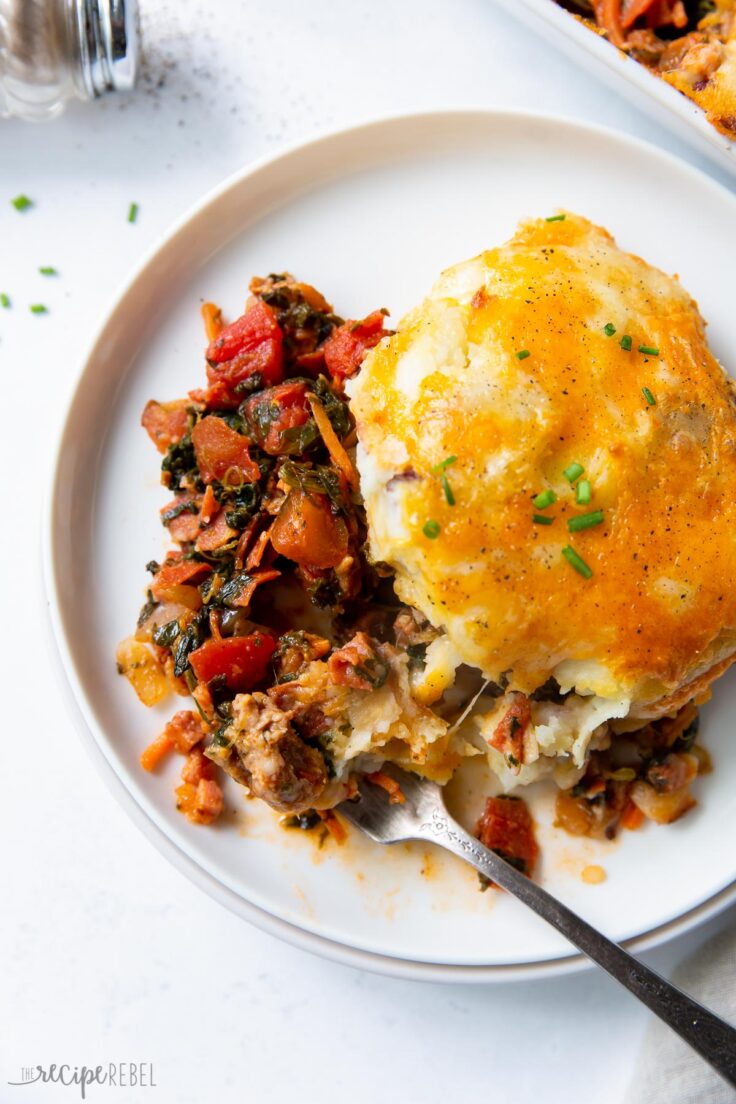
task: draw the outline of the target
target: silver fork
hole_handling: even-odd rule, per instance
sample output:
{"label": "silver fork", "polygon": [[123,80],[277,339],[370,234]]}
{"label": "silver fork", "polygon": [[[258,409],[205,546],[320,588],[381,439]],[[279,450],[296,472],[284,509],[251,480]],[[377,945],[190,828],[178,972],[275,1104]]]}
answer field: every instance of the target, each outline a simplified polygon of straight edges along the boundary
{"label": "silver fork", "polygon": [[339,805],[338,812],[377,843],[386,844],[411,840],[420,840],[437,844],[469,863],[479,872],[515,896],[564,935],[574,945],[625,987],[674,1030],[724,1078],[736,1087],[736,1030],[634,957],[578,916],[558,900],[464,830],[446,811],[441,787],[392,766],[383,769],[399,782],[405,802],[391,804],[385,790],[364,778],[360,780],[358,796]]}

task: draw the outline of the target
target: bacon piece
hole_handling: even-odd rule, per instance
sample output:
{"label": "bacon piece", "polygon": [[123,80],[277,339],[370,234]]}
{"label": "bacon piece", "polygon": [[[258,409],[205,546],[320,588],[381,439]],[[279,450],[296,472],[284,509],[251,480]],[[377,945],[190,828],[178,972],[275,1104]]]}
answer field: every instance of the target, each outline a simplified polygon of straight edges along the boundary
{"label": "bacon piece", "polygon": [[198,743],[203,739],[204,731],[199,716],[190,710],[181,710],[175,714],[167,724],[164,730],[164,734],[175,750],[181,754],[186,754]]}
{"label": "bacon piece", "polygon": [[531,722],[531,708],[529,698],[522,694],[515,694],[511,705],[487,742],[502,754],[515,773],[519,773],[524,756],[524,736]]}
{"label": "bacon piece", "polygon": [[280,576],[281,572],[277,570],[262,570],[253,573],[236,598],[230,601],[233,607],[246,608],[250,605],[254,593],[258,586],[274,580]]}
{"label": "bacon piece", "polygon": [[203,779],[211,780],[214,776],[214,765],[205,755],[203,749],[195,746],[188,751],[186,759],[181,771],[181,777],[184,782],[196,785]]}
{"label": "bacon piece", "polygon": [[526,804],[519,798],[501,795],[488,798],[484,812],[476,828],[476,834],[484,846],[495,852],[508,861],[523,873],[531,877],[540,852],[535,838],[533,822]]}
{"label": "bacon piece", "polygon": [[221,814],[223,806],[223,794],[220,786],[214,779],[203,778],[196,784],[186,782],[176,789],[177,807],[191,822],[201,824],[210,824]]}
{"label": "bacon piece", "polygon": [[356,374],[368,350],[376,345],[385,335],[384,329],[385,313],[379,309],[360,321],[349,320],[341,326],[336,328],[322,347],[326,366],[334,382],[341,388],[344,380]]}
{"label": "bacon piece", "polygon": [[201,552],[211,552],[220,549],[238,536],[238,531],[228,525],[225,510],[221,510],[216,516],[214,521],[200,534],[196,544],[197,550]]}
{"label": "bacon piece", "polygon": [[213,570],[208,564],[195,561],[183,561],[179,560],[166,562],[159,570],[152,580],[151,589],[154,597],[160,600],[173,588],[196,581],[200,581]]}
{"label": "bacon piece", "polygon": [[154,400],[150,400],[144,409],[141,419],[141,423],[160,453],[165,453],[172,444],[178,444],[188,431],[189,423],[186,400],[178,400],[166,403],[160,403]]}
{"label": "bacon piece", "polygon": [[388,673],[388,666],[378,653],[371,639],[363,632],[358,632],[348,643],[331,655],[328,661],[328,671],[334,684],[348,686],[354,689],[366,691],[380,687],[386,680]]}

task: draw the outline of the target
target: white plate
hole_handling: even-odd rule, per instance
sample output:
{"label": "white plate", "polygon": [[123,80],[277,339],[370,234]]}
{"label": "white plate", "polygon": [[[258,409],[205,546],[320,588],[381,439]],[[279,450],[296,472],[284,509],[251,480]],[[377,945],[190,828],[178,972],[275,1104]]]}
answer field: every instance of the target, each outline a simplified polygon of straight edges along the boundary
{"label": "white plate", "polygon": [[[231,317],[240,311],[251,274],[289,269],[326,292],[343,315],[357,316],[387,304],[396,318],[425,292],[441,268],[509,237],[519,218],[566,206],[610,227],[623,245],[682,277],[710,320],[712,345],[725,361],[736,344],[731,245],[736,238],[736,201],[725,190],[676,160],[621,135],[556,119],[519,113],[461,112],[406,117],[370,124],[312,142],[239,173],[211,194],[161,242],[119,296],[91,349],[61,438],[46,541],[46,573],[55,635],[87,740],[116,794],[158,846],[203,887],[244,917],[292,941],[345,961],[394,974],[479,981],[575,969],[581,961],[561,938],[508,896],[478,892],[475,875],[461,864],[422,847],[379,848],[361,839],[317,852],[308,837],[279,828],[274,815],[229,786],[226,815],[215,829],[193,826],[174,810],[175,762],[161,775],[145,775],[137,757],[178,703],[146,711],[114,668],[115,643],[131,631],[143,595],[145,563],[164,549],[157,511],[167,494],[158,484],[158,457],[138,423],[146,399],[179,397],[203,379],[203,337],[198,307],[204,296],[220,303]],[[673,827],[624,834],[615,844],[573,839],[551,827],[551,797],[542,793],[535,802],[544,854],[541,876],[546,886],[614,938],[656,942],[714,912],[735,897],[736,762],[729,719],[736,682],[722,681],[704,717],[704,738],[719,768],[696,786],[702,806]],[[583,884],[580,871],[588,863],[602,864],[609,878],[599,887]]]}
{"label": "white plate", "polygon": [[568,54],[592,73],[657,121],[731,173],[736,173],[736,142],[717,131],[707,119],[702,109],[643,65],[612,45],[552,0],[495,0],[502,6]]}

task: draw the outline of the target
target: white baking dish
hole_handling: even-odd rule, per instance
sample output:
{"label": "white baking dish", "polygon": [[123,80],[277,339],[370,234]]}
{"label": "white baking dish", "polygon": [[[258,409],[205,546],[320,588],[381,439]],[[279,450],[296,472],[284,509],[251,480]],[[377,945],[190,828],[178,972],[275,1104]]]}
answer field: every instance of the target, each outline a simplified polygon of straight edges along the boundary
{"label": "white baking dish", "polygon": [[593,73],[673,132],[731,173],[736,175],[736,142],[719,133],[708,121],[703,111],[689,99],[597,34],[552,0],[494,0],[500,5],[549,39],[555,46],[563,49]]}

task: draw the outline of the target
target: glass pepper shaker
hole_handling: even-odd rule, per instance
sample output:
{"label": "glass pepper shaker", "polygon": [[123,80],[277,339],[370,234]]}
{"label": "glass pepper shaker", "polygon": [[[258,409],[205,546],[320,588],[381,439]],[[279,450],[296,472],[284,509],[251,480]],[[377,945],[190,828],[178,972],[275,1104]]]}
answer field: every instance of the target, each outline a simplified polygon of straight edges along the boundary
{"label": "glass pepper shaker", "polygon": [[35,120],[49,119],[60,113],[71,99],[91,100],[113,90],[129,90],[134,86],[139,52],[137,0],[0,0],[0,115]]}

